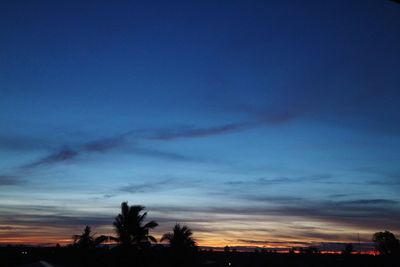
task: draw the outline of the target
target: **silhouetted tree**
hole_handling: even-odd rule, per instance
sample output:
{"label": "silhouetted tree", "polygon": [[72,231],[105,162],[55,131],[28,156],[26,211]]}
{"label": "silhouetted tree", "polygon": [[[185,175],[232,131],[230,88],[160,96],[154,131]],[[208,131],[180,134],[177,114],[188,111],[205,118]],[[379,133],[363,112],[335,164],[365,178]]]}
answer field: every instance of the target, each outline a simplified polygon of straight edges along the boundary
{"label": "silhouetted tree", "polygon": [[195,241],[193,238],[193,234],[190,228],[185,225],[181,226],[178,222],[174,227],[172,232],[168,232],[162,236],[161,241],[166,241],[169,243],[171,252],[172,266],[193,266],[195,259],[195,253],[197,250],[197,246]]}
{"label": "silhouetted tree", "polygon": [[84,249],[92,248],[104,242],[108,239],[108,237],[103,235],[96,238],[94,234],[91,234],[91,230],[90,226],[86,225],[81,235],[74,235],[73,237],[74,243],[73,241],[74,246]]}
{"label": "silhouetted tree", "polygon": [[117,215],[113,224],[117,234],[117,238],[112,238],[113,240],[118,242],[121,246],[126,247],[135,246],[133,247],[142,248],[151,244],[151,242],[157,243],[155,238],[149,234],[150,230],[158,226],[158,225],[154,220],[144,224],[145,219],[147,215],[147,212],[142,213],[145,207],[137,205],[129,206],[127,202],[123,202],[121,205],[121,213]]}
{"label": "silhouetted tree", "polygon": [[86,225],[86,226],[84,229],[84,230],[81,235],[74,235],[73,238],[74,242],[73,242],[75,246],[82,248],[87,248],[92,247],[94,240],[94,238],[92,234],[91,235],[91,230],[90,226]]}
{"label": "silhouetted tree", "polygon": [[396,238],[394,234],[388,231],[383,231],[385,232],[376,232],[373,236],[372,241],[376,243],[376,248],[382,256],[383,255],[392,255],[400,252],[400,243],[398,239]]}
{"label": "silhouetted tree", "polygon": [[193,234],[191,230],[185,225],[181,226],[181,225],[177,223],[174,227],[172,232],[167,233],[162,236],[161,241],[168,241],[168,244],[169,242],[171,248],[177,250],[196,250],[197,246],[195,241],[192,236]]}

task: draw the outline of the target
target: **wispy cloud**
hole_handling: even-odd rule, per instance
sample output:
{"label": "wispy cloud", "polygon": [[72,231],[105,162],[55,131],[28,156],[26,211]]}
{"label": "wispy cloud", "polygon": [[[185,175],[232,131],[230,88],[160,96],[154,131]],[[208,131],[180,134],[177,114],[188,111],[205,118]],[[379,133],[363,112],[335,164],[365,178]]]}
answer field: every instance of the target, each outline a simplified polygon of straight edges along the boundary
{"label": "wispy cloud", "polygon": [[392,180],[373,180],[368,182],[369,185],[373,185],[390,186],[400,186],[400,181]]}
{"label": "wispy cloud", "polygon": [[81,145],[80,148],[82,151],[91,152],[106,152],[113,149],[126,145],[126,139],[124,135],[118,135],[111,138],[98,139],[93,141],[89,141]]}
{"label": "wispy cloud", "polygon": [[119,190],[123,192],[136,193],[141,193],[151,191],[156,191],[166,187],[170,185],[173,181],[173,179],[164,179],[166,180],[159,181],[153,182],[155,181],[136,184],[132,184],[125,186],[121,187]]}
{"label": "wispy cloud", "polygon": [[[226,220],[230,216],[242,216],[242,221],[250,220],[254,221],[254,216],[272,216],[275,218],[281,218],[285,221],[292,220],[289,218],[294,217],[312,221],[320,221],[342,225],[349,225],[358,227],[361,229],[387,229],[400,230],[398,223],[400,219],[400,208],[395,200],[387,199],[388,200],[366,199],[355,199],[347,201],[329,201],[300,199],[294,201],[277,198],[273,205],[257,205],[243,201],[243,205],[239,207],[225,206],[199,207],[163,207],[161,206],[152,208],[163,212],[172,211],[189,214],[193,217],[201,217],[206,213],[210,215],[215,214],[223,215]],[[259,199],[260,204],[264,204],[264,198]],[[256,196],[251,199],[256,201]],[[247,200],[246,196],[241,200]],[[273,201],[272,197],[269,201]]]}
{"label": "wispy cloud", "polygon": [[28,214],[24,215],[13,215],[7,218],[2,218],[2,223],[5,224],[19,225],[40,226],[54,226],[62,228],[63,227],[79,226],[90,224],[88,225],[101,226],[107,226],[112,223],[113,217],[111,216],[100,215],[94,216],[82,216],[82,214],[78,215],[54,215],[32,214]]}
{"label": "wispy cloud", "polygon": [[245,198],[243,199],[250,200],[265,202],[280,203],[285,203],[296,202],[304,200],[304,198],[291,196],[269,196],[251,195],[247,195],[242,197]]}
{"label": "wispy cloud", "polygon": [[205,128],[194,128],[188,127],[184,128],[168,129],[158,130],[153,133],[149,136],[149,139],[160,140],[164,140],[164,141],[177,139],[182,138],[194,138],[210,136],[215,135],[225,134],[239,131],[247,129],[254,127],[254,123],[238,123],[234,124],[229,124],[221,125],[213,127]]}
{"label": "wispy cloud", "polygon": [[[143,156],[154,157],[172,160],[200,160],[188,156],[152,148],[152,149],[147,148],[140,145],[140,141],[148,140],[167,141],[171,141],[179,139],[199,138],[226,134],[243,131],[258,127],[277,125],[288,122],[298,117],[299,114],[287,112],[276,114],[260,114],[246,121],[218,125],[207,127],[197,127],[193,126],[179,127],[171,127],[159,129],[135,129],[118,134],[110,137],[91,140],[78,144],[74,144],[62,145],[60,149],[56,149],[41,158],[23,166],[25,168],[33,168],[41,166],[67,162],[78,159],[81,154],[88,153],[106,153],[118,149],[125,149],[132,153]],[[32,148],[37,149],[39,141],[34,142],[37,139],[27,138],[23,138],[24,142],[12,139],[15,148],[19,144],[28,148]],[[0,143],[10,144],[9,139],[0,137]]]}
{"label": "wispy cloud", "polygon": [[204,160],[203,159],[198,157],[194,157],[177,153],[155,149],[139,147],[137,146],[131,150],[131,152],[141,156],[156,158],[165,159],[165,160],[184,161],[200,162]]}
{"label": "wispy cloud", "polygon": [[245,185],[250,186],[273,185],[278,184],[290,184],[295,183],[314,182],[318,182],[325,183],[330,180],[332,176],[328,174],[321,174],[317,175],[302,176],[294,177],[271,177],[273,178],[261,177],[256,179],[250,180],[243,180],[229,181],[225,183],[226,185],[235,186],[241,186]]}
{"label": "wispy cloud", "polygon": [[78,151],[67,148],[64,148],[60,150],[50,154],[25,166],[27,168],[32,168],[43,165],[47,165],[56,163],[69,161],[75,158],[79,155]]}
{"label": "wispy cloud", "polygon": [[80,144],[70,147],[64,147],[58,150],[52,152],[41,158],[23,166],[25,168],[33,168],[41,166],[69,162],[73,160],[78,159],[80,155],[84,154],[101,153],[107,153],[113,150],[122,149],[126,152],[142,156],[171,160],[190,161],[199,161],[199,158],[195,159],[195,158],[171,152],[154,149],[144,148],[134,144],[128,141],[129,135],[119,135],[111,138],[99,139]]}
{"label": "wispy cloud", "polygon": [[[25,175],[27,170],[36,169],[34,168],[40,167],[63,163],[73,162],[78,159],[81,154],[94,153],[105,153],[124,145],[124,136],[119,135],[112,138],[102,139],[98,139],[80,144],[74,145],[65,145],[58,149],[53,149],[45,155],[39,158],[21,166],[12,173],[14,175],[2,175],[4,183],[11,183],[7,177],[18,177],[21,173]],[[29,140],[29,148],[32,144]],[[36,146],[33,147],[37,148]],[[17,181],[16,179],[13,180]]]}
{"label": "wispy cloud", "polygon": [[194,181],[191,182],[179,180],[172,178],[167,178],[169,179],[165,179],[157,181],[152,181],[141,183],[134,184],[130,184],[126,186],[119,187],[119,191],[131,193],[135,193],[154,192],[165,190],[170,190],[182,188],[192,186],[198,182]]}
{"label": "wispy cloud", "polygon": [[21,178],[17,176],[7,175],[0,175],[0,186],[14,185],[18,185],[23,183],[24,182]]}
{"label": "wispy cloud", "polygon": [[347,197],[350,195],[348,194],[333,194],[329,195],[329,198],[334,198],[334,199],[338,198],[342,198]]}
{"label": "wispy cloud", "polygon": [[302,176],[296,177],[286,177],[266,178],[261,178],[257,179],[256,183],[261,184],[267,184],[265,185],[272,184],[280,184],[285,183],[283,184],[294,183],[315,182],[319,182],[326,181],[332,178],[332,176],[327,174],[323,174],[319,175]]}
{"label": "wispy cloud", "polygon": [[[287,241],[280,241],[262,240],[243,239],[240,239],[236,240],[242,243],[247,243],[257,245],[275,245],[279,246],[286,245],[289,243]],[[293,241],[289,244],[304,245],[308,245],[311,243],[309,242]]]}
{"label": "wispy cloud", "polygon": [[382,205],[380,204],[389,205],[393,205],[398,204],[398,201],[391,200],[385,199],[356,199],[358,200],[353,200],[337,202],[337,203],[341,204],[345,204],[366,205]]}
{"label": "wispy cloud", "polygon": [[227,134],[247,130],[258,127],[278,125],[284,123],[288,122],[296,118],[299,114],[286,112],[279,114],[259,115],[257,119],[235,123],[224,124],[211,127],[205,127],[201,128],[197,127],[184,127],[164,129],[160,129],[155,131],[150,134],[149,139],[166,141],[171,140],[185,138],[198,138],[217,135]]}
{"label": "wispy cloud", "polygon": [[112,216],[101,214],[90,214],[70,208],[62,207],[55,205],[13,204],[11,205],[0,205],[0,211],[2,215],[0,219],[1,224],[8,225],[22,225],[41,226],[46,225],[62,227],[63,226],[70,226],[90,224],[97,225],[104,225],[111,222],[113,218]]}

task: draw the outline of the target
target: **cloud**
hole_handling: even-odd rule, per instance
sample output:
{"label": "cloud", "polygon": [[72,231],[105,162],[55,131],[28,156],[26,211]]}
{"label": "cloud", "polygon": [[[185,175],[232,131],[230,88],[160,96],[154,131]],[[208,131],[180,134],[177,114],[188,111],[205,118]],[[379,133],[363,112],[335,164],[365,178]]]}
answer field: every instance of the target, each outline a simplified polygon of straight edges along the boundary
{"label": "cloud", "polygon": [[16,227],[8,226],[0,226],[0,230],[5,231],[11,231],[16,229]]}
{"label": "cloud", "polygon": [[[194,126],[180,127],[172,127],[160,129],[134,129],[106,138],[101,138],[92,140],[79,144],[63,144],[60,149],[53,149],[58,146],[56,140],[44,139],[32,137],[20,136],[0,136],[0,146],[14,150],[29,149],[33,150],[46,149],[52,150],[49,154],[22,167],[26,168],[34,168],[40,166],[65,162],[75,159],[82,153],[105,153],[117,148],[130,148],[130,152],[138,155],[162,158],[172,160],[199,160],[187,156],[165,151],[140,147],[137,143],[141,140],[148,140],[169,141],[186,138],[200,138],[209,136],[222,135],[247,130],[258,127],[272,125],[276,125],[288,122],[299,116],[299,114],[292,112],[282,112],[278,113],[261,113],[253,114],[253,118],[246,121],[222,124],[208,127],[198,127]],[[135,138],[135,145],[132,144],[132,138]]]}
{"label": "cloud", "polygon": [[106,152],[113,149],[120,147],[124,145],[126,141],[123,135],[119,135],[112,138],[105,138],[87,142],[80,146],[81,151],[92,152]]}
{"label": "cloud", "polygon": [[115,194],[102,194],[102,195],[94,197],[93,197],[90,199],[97,200],[108,199],[118,196]]}
{"label": "cloud", "polygon": [[113,220],[113,216],[97,216],[65,215],[52,215],[28,214],[26,215],[13,215],[1,220],[3,224],[19,225],[40,226],[45,226],[66,227],[87,225],[100,226],[110,225]]}
{"label": "cloud", "polygon": [[374,185],[391,186],[398,186],[400,185],[400,181],[394,181],[396,180],[391,181],[387,180],[373,180],[368,182],[369,185]]}
{"label": "cloud", "polygon": [[168,129],[160,129],[152,132],[148,138],[154,140],[160,140],[164,141],[187,138],[199,138],[217,135],[221,135],[226,134],[243,131],[258,127],[281,124],[288,122],[296,118],[298,115],[294,113],[285,112],[285,113],[270,115],[258,115],[256,120],[253,120],[235,123],[224,124],[211,127],[197,128],[199,127],[184,127]]}
{"label": "cloud", "polygon": [[[311,221],[316,221],[332,223],[345,226],[354,226],[360,229],[390,229],[399,231],[400,209],[396,201],[392,200],[362,199],[358,199],[347,201],[319,201],[303,199],[293,201],[277,198],[273,205],[258,205],[244,202],[240,207],[224,206],[196,207],[185,207],[181,206],[169,207],[153,207],[153,209],[163,212],[177,212],[183,214],[190,214],[191,218],[201,217],[207,214],[209,218],[213,215],[223,215],[227,221],[230,215],[233,218],[240,216],[243,221],[247,220],[254,221],[254,216],[273,216],[277,221],[280,217],[284,222],[294,220],[290,218],[300,218]],[[265,199],[259,198],[260,204],[264,204]],[[249,196],[243,198],[237,198],[242,200]],[[269,201],[274,199],[268,197]],[[255,196],[252,200],[256,200]],[[366,203],[374,203],[373,205]]]}
{"label": "cloud", "polygon": [[168,179],[163,179],[165,180],[146,182],[138,184],[132,184],[125,186],[120,187],[119,190],[123,192],[134,193],[153,192],[157,191],[174,189],[179,188],[185,187],[189,185],[189,183],[180,181],[175,180],[177,179],[170,178]]}
{"label": "cloud", "polygon": [[37,167],[43,165],[47,165],[56,163],[69,161],[75,158],[79,155],[78,151],[67,148],[64,148],[60,150],[50,154],[25,166],[27,168],[32,168]]}
{"label": "cloud", "polygon": [[244,198],[247,200],[249,200],[260,201],[265,202],[282,203],[295,202],[304,200],[305,199],[300,197],[286,196],[261,196],[247,195],[242,198]]}
{"label": "cloud", "polygon": [[[151,218],[163,224],[157,231],[163,231],[177,221],[189,223],[196,232],[215,234],[219,235],[224,232],[253,231],[268,231],[268,235],[276,238],[278,242],[246,239],[240,240],[249,244],[260,245],[265,241],[278,247],[281,240],[305,239],[310,240],[354,240],[353,234],[342,230],[340,226],[354,226],[361,231],[368,229],[372,233],[378,229],[389,229],[393,231],[399,231],[398,221],[400,217],[400,210],[393,201],[377,199],[357,199],[346,201],[330,201],[320,202],[301,199],[294,201],[285,201],[285,197],[279,198],[273,206],[257,205],[251,204],[231,207],[217,206],[153,206],[149,208],[151,212]],[[115,208],[115,214],[108,214],[102,213],[96,214],[62,208],[58,206],[46,205],[0,205],[1,216],[0,221],[2,225],[16,227],[53,227],[61,229],[76,229],[87,224],[99,227],[110,227],[114,217],[119,211]],[[120,190],[134,193],[146,191],[157,191],[175,187],[178,182],[172,179],[167,179],[157,182],[153,182],[131,185]],[[323,228],[299,226],[295,223],[300,217],[301,221],[316,222],[326,222],[330,225]],[[280,223],[289,230],[288,235],[283,229],[267,229],[259,224],[265,222]],[[244,229],[232,227],[231,223],[238,223]],[[376,205],[360,204],[358,203],[376,203]],[[283,236],[273,230],[282,231]],[[337,224],[336,228],[331,224]]]}
{"label": "cloud", "polygon": [[343,201],[337,203],[340,204],[346,204],[365,205],[378,205],[382,204],[391,205],[398,204],[398,201],[391,200],[385,199],[357,199],[359,200]]}
{"label": "cloud", "polygon": [[136,146],[131,151],[136,154],[141,156],[157,158],[168,160],[181,161],[186,161],[199,162],[204,160],[202,159],[197,157],[193,157],[172,152],[165,151],[154,149],[145,148]]}
{"label": "cloud", "polygon": [[119,190],[123,192],[134,193],[141,193],[151,191],[158,188],[163,187],[165,181],[163,182],[154,183],[156,182],[150,182],[138,184],[132,184],[125,186],[120,187],[120,189]]}
{"label": "cloud", "polygon": [[[67,162],[78,157],[81,153],[106,153],[112,150],[122,148],[127,148],[130,152],[138,155],[161,158],[170,160],[197,161],[200,159],[193,158],[175,153],[155,149],[143,148],[136,143],[141,140],[148,140],[169,141],[186,138],[199,138],[232,133],[269,125],[275,125],[285,123],[296,118],[299,114],[287,112],[276,114],[257,114],[254,119],[241,122],[224,124],[208,127],[196,127],[192,126],[184,127],[173,127],[161,129],[134,129],[111,137],[92,140],[79,144],[73,145],[65,145],[60,149],[56,150],[41,158],[23,166],[25,168],[34,168],[40,166]],[[12,143],[14,147],[18,147],[18,143],[26,143],[24,146],[37,149],[38,144],[43,143],[38,139],[26,138],[22,138],[23,142],[20,142],[15,138],[8,142],[10,138],[0,137],[0,144],[4,143],[7,144]],[[135,137],[135,144],[130,140]]]}
{"label": "cloud", "polygon": [[142,147],[135,143],[135,144],[130,141],[133,135],[136,137],[136,141],[140,138],[137,131],[130,131],[125,133],[117,135],[113,137],[89,141],[77,147],[82,152],[90,153],[94,152],[99,153],[105,153],[115,149],[125,149],[127,152],[142,156],[159,158],[171,160],[182,160],[180,161],[196,160],[187,156],[176,153],[149,148]]}
{"label": "cloud", "polygon": [[[352,233],[344,233],[346,234],[340,233],[334,232],[334,233],[327,231],[329,232],[319,231],[314,229],[313,231],[308,230],[304,231],[296,231],[296,237],[299,238],[305,237],[309,239],[316,240],[336,240],[334,239],[341,240],[354,240],[356,235]],[[293,238],[295,237],[291,236],[288,238],[295,239]]]}
{"label": "cloud", "polygon": [[273,214],[277,214],[287,216],[292,216],[308,218],[310,219],[342,224],[351,225],[359,227],[376,228],[398,229],[399,227],[397,222],[400,218],[400,209],[391,202],[389,203],[376,203],[376,205],[370,205],[366,204],[360,205],[361,201],[363,203],[374,202],[373,200],[369,201],[364,200],[358,201],[356,200],[351,202],[301,202],[296,205],[287,205],[273,208],[269,211]]}
{"label": "cloud", "polygon": [[106,225],[111,223],[113,219],[111,215],[97,214],[87,215],[87,213],[70,208],[64,208],[54,205],[44,205],[14,204],[12,205],[0,205],[0,211],[2,215],[0,218],[0,224],[4,225],[19,226],[17,225],[40,226],[50,226],[65,227],[89,224],[92,225]]}
{"label": "cloud", "polygon": [[326,183],[327,181],[328,180],[332,178],[332,176],[328,174],[320,174],[318,175],[303,176],[295,177],[283,177],[267,178],[263,177],[251,180],[245,180],[229,181],[224,184],[232,186],[238,186],[242,187],[243,185],[254,186],[270,185],[281,184],[302,183],[307,182],[317,182]]}
{"label": "cloud", "polygon": [[14,185],[18,185],[23,183],[23,179],[22,181],[19,177],[11,175],[0,175],[0,186]]}
{"label": "cloud", "polygon": [[253,244],[258,245],[268,245],[266,244],[273,245],[287,245],[288,243],[292,244],[301,245],[310,245],[311,242],[293,241],[292,242],[288,241],[280,241],[262,240],[243,239],[238,239],[237,241],[245,243]]}
{"label": "cloud", "polygon": [[70,238],[72,234],[79,233],[84,226],[88,225],[105,229],[110,229],[114,216],[109,214],[80,211],[71,207],[51,205],[10,204],[4,205],[0,205],[0,224],[1,228],[0,235],[0,243],[8,243],[23,242],[24,244],[31,243],[42,243],[49,242],[53,243],[63,241],[64,242]]}
{"label": "cloud", "polygon": [[224,134],[235,132],[251,128],[254,126],[253,123],[237,123],[235,124],[229,124],[221,125],[213,127],[205,128],[188,128],[190,127],[185,128],[167,129],[159,130],[153,133],[149,138],[155,140],[162,140],[164,141],[177,139],[182,138],[196,138]]}
{"label": "cloud", "polygon": [[260,184],[272,184],[291,183],[296,183],[303,182],[301,183],[308,182],[319,182],[328,180],[332,178],[332,176],[328,174],[320,174],[318,175],[303,176],[295,177],[287,177],[267,178],[258,178],[256,182]]}
{"label": "cloud", "polygon": [[340,198],[347,197],[350,195],[348,194],[332,194],[328,196],[330,197],[328,198]]}
{"label": "cloud", "polygon": [[58,150],[54,151],[43,157],[28,164],[23,166],[23,168],[33,168],[41,166],[68,162],[74,159],[77,159],[79,155],[83,154],[100,153],[107,153],[113,150],[123,148],[127,152],[142,156],[158,158],[170,160],[189,161],[199,161],[199,158],[194,158],[176,153],[153,149],[144,148],[130,143],[127,139],[129,135],[126,134],[120,135],[110,138],[100,139],[86,142],[82,144],[76,145],[72,148],[64,147]]}

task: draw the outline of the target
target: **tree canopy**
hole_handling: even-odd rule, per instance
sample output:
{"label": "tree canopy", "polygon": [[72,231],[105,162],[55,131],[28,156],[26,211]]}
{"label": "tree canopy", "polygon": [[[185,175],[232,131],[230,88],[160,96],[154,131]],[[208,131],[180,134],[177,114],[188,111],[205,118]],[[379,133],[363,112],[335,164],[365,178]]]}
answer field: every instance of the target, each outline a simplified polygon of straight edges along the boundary
{"label": "tree canopy", "polygon": [[145,207],[138,205],[129,206],[127,202],[123,202],[121,205],[121,213],[117,215],[113,223],[117,236],[114,240],[118,242],[122,246],[134,246],[139,248],[150,245],[151,242],[157,242],[155,238],[149,234],[151,230],[159,225],[154,221],[150,221],[145,223],[147,212],[143,212]]}
{"label": "tree canopy", "polygon": [[383,231],[385,232],[376,232],[373,236],[372,241],[376,243],[376,248],[382,256],[383,255],[392,255],[400,252],[400,243],[398,239],[396,238],[394,234],[388,231]]}

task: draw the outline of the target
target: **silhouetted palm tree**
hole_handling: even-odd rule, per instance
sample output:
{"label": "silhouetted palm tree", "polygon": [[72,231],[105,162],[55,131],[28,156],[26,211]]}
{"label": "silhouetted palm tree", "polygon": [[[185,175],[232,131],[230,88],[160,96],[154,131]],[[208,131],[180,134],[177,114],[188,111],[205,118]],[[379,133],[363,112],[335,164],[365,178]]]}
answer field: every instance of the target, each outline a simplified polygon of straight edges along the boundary
{"label": "silhouetted palm tree", "polygon": [[168,244],[169,242],[171,248],[177,250],[193,250],[197,249],[197,246],[195,241],[192,236],[193,234],[191,230],[185,225],[181,226],[181,225],[177,223],[174,227],[172,232],[167,233],[162,236],[161,241],[168,241]]}
{"label": "silhouetted palm tree", "polygon": [[108,239],[108,237],[103,235],[96,238],[94,236],[96,235],[92,234],[91,235],[91,230],[90,226],[86,225],[81,235],[74,235],[73,237],[74,241],[74,245],[80,248],[86,249],[88,248],[92,248],[104,242]]}
{"label": "silhouetted palm tree", "polygon": [[158,226],[158,225],[155,221],[151,221],[145,224],[144,223],[145,217],[146,219],[147,212],[141,213],[146,207],[135,205],[130,207],[126,201],[121,204],[121,212],[115,219],[113,224],[115,228],[117,234],[117,238],[113,238],[113,240],[117,241],[120,245],[125,247],[130,246],[142,247],[148,245],[152,242],[156,242],[155,238],[149,234],[150,230]]}

